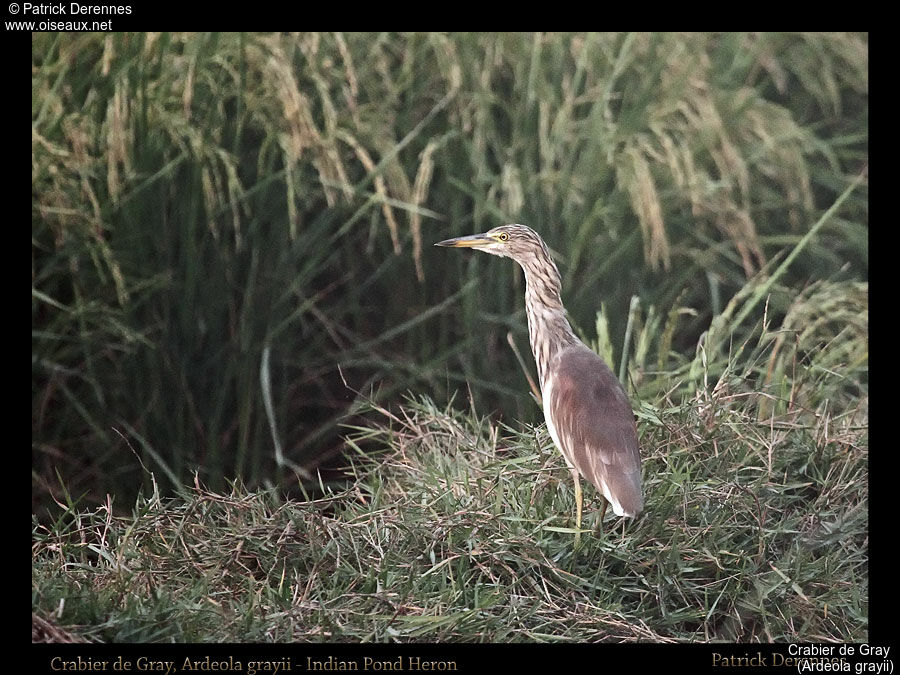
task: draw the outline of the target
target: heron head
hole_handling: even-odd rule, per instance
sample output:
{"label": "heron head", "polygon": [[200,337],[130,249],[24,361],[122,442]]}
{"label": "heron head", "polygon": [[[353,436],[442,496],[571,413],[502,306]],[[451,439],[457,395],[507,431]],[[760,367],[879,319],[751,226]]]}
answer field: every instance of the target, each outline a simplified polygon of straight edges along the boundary
{"label": "heron head", "polygon": [[460,237],[439,242],[434,246],[448,247],[473,248],[495,255],[512,258],[520,262],[537,255],[547,252],[546,246],[538,234],[529,227],[518,224],[498,226],[484,233]]}

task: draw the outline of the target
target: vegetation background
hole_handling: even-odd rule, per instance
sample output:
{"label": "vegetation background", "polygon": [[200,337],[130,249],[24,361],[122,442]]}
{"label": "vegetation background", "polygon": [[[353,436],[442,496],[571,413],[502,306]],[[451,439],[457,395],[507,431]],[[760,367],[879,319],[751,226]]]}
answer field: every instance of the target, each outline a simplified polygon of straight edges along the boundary
{"label": "vegetation background", "polygon": [[[432,639],[863,640],[867,632],[868,37],[858,33],[400,34],[34,34],[32,40],[32,383],[33,607],[37,618],[67,626],[68,636],[99,640]],[[512,344],[528,355],[521,274],[512,263],[430,247],[436,241],[509,222],[525,222],[545,236],[563,272],[563,297],[577,331],[611,362],[633,396],[644,448],[649,513],[623,532],[572,550],[570,485],[545,433]],[[233,579],[227,599],[209,596],[212,577]]]}

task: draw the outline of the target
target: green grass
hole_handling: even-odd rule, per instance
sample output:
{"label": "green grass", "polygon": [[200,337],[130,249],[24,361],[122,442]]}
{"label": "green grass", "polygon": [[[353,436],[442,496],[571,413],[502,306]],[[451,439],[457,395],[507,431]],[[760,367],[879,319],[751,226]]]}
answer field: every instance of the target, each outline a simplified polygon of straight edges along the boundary
{"label": "green grass", "polygon": [[[868,36],[864,33],[184,33],[34,34],[32,38],[32,376],[33,605],[36,629],[65,637],[110,641],[193,640],[578,640],[865,640],[867,634],[868,270]],[[563,298],[576,330],[608,360],[632,396],[642,441],[647,511],[623,530],[614,519],[574,551],[569,475],[549,441],[510,342],[527,351],[521,275],[513,263],[476,255],[448,255],[428,244],[505,222],[525,222],[545,236],[563,274]]]}
{"label": "green grass", "polygon": [[[365,425],[345,430],[348,447],[355,456],[346,487],[321,485],[324,498],[284,501],[279,491],[251,492],[239,485],[214,493],[197,484],[171,499],[154,492],[140,498],[129,516],[116,515],[111,504],[89,511],[67,504],[54,524],[33,524],[33,611],[78,638],[101,641],[660,641],[865,642],[868,630],[867,397],[848,392],[846,377],[809,367],[793,379],[794,396],[782,398],[747,387],[748,379],[728,375],[680,403],[643,401],[638,409],[647,505],[642,517],[626,524],[609,514],[600,533],[595,526],[601,497],[587,487],[586,527],[595,529],[574,549],[574,499],[569,473],[543,427],[504,425],[457,406],[440,407],[423,397],[395,409],[372,408]],[[828,382],[844,393],[809,409],[807,393]]]}
{"label": "green grass", "polygon": [[[438,403],[469,391],[479,408],[537,422],[506,336],[525,346],[521,275],[512,263],[437,251],[429,243],[508,222],[525,222],[540,231],[556,254],[564,279],[563,297],[575,325],[589,337],[601,306],[611,339],[620,344],[633,298],[639,297],[642,322],[677,316],[668,344],[644,353],[664,371],[678,355],[691,358],[698,338],[748,282],[806,242],[777,283],[792,290],[820,281],[866,281],[868,189],[864,180],[824,222],[821,217],[861,174],[867,162],[868,35],[857,33],[184,33],[34,34],[32,38],[32,345],[33,494],[42,516],[52,517],[61,472],[69,489],[97,505],[112,491],[129,501],[151,486],[143,461],[167,494],[198,471],[205,485],[220,491],[236,475],[251,489],[293,484],[293,465],[312,470],[341,454],[340,425],[367,396],[387,405],[409,391],[429,391]],[[738,331],[763,318],[758,301]],[[777,322],[788,308],[775,302],[768,309]]]}

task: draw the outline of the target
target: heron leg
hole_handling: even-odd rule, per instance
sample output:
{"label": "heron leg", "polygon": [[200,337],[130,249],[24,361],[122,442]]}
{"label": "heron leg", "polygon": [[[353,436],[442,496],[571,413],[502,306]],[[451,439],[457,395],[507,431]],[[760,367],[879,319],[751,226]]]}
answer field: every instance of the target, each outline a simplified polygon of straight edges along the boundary
{"label": "heron leg", "polygon": [[573,468],[571,471],[575,486],[576,514],[576,520],[575,525],[576,529],[575,540],[575,545],[578,546],[580,542],[583,496],[582,490],[580,484],[580,477],[578,472]]}
{"label": "heron leg", "polygon": [[597,527],[602,534],[603,528],[603,522],[605,515],[606,510],[609,503],[604,496],[603,501],[599,518],[598,525]]}

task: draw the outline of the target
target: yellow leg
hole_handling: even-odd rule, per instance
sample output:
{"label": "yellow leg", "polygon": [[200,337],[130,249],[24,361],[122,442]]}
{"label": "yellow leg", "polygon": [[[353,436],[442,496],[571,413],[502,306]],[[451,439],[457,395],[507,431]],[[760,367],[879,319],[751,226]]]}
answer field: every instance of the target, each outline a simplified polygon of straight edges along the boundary
{"label": "yellow leg", "polygon": [[575,485],[576,513],[576,519],[575,526],[576,528],[575,541],[576,548],[580,542],[582,511],[582,503],[583,497],[582,490],[580,486],[580,478],[577,470],[572,469],[572,474]]}

